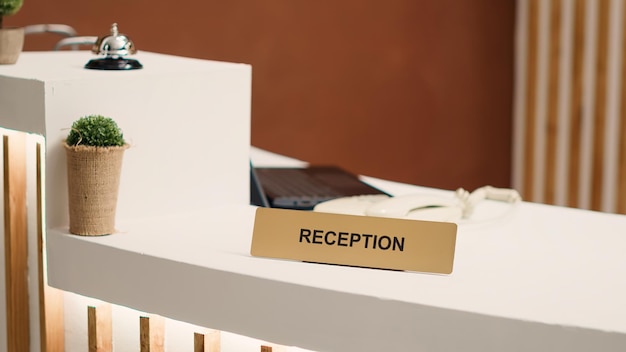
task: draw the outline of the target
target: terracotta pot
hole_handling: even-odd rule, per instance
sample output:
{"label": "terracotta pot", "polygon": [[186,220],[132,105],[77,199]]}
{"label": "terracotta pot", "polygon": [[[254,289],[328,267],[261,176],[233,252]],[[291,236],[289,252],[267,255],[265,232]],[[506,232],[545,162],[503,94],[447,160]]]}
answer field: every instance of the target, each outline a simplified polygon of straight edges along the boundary
{"label": "terracotta pot", "polygon": [[21,28],[6,28],[0,29],[0,64],[15,64],[17,61],[23,49],[24,39],[24,29],[20,27]]}

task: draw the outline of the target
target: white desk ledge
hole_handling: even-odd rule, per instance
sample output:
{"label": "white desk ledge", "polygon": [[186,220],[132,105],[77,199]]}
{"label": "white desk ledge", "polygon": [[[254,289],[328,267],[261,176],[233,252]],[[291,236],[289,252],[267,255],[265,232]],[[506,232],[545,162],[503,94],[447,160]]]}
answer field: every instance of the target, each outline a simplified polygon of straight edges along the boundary
{"label": "white desk ledge", "polygon": [[[487,202],[476,210],[486,221],[459,226],[454,273],[448,276],[323,265],[250,257],[249,252],[255,208],[247,206],[207,209],[193,213],[118,224],[121,232],[111,236],[91,238],[68,235],[63,228],[47,234],[49,281],[55,287],[190,323],[318,351],[591,351],[622,351],[626,350],[626,231],[626,216],[523,203],[509,213],[507,204]],[[371,182],[395,194],[432,190],[367,178]],[[491,210],[499,210],[504,215],[495,219],[484,215]]]}

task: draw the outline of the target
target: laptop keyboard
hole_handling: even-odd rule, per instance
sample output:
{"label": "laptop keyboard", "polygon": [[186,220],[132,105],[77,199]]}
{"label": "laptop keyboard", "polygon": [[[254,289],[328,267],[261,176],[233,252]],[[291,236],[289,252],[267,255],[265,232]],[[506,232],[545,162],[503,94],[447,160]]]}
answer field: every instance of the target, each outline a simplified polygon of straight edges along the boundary
{"label": "laptop keyboard", "polygon": [[328,185],[320,181],[301,170],[295,168],[293,169],[283,169],[279,172],[272,170],[267,171],[263,169],[257,171],[264,190],[268,194],[272,194],[272,206],[283,208],[290,208],[309,209],[320,202],[333,199],[344,195],[333,189]]}
{"label": "laptop keyboard", "polygon": [[358,195],[375,194],[385,194],[385,193],[359,180],[357,176],[337,167],[331,166],[315,165],[304,168],[255,168],[256,178],[264,195],[271,207],[304,210],[312,210],[318,203],[342,197]]}

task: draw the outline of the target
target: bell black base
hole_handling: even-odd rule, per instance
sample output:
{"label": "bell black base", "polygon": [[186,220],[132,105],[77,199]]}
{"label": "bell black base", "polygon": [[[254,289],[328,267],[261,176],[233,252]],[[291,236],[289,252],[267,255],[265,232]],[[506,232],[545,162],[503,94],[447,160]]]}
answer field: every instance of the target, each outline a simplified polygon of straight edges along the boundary
{"label": "bell black base", "polygon": [[93,59],[88,62],[84,67],[88,69],[103,70],[129,70],[140,69],[144,66],[135,59],[117,58],[101,58],[99,59]]}

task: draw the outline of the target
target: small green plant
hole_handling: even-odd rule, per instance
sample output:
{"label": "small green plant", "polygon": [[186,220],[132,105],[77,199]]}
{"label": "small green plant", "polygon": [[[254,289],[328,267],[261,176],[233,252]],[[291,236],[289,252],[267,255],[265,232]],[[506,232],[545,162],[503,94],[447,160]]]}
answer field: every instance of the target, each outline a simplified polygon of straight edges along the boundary
{"label": "small green plant", "polygon": [[80,145],[100,147],[123,146],[125,142],[122,131],[113,119],[99,115],[88,115],[80,118],[73,123],[67,138],[66,143],[70,146],[75,146]]}
{"label": "small green plant", "polygon": [[0,0],[0,29],[4,28],[3,27],[3,17],[7,16],[12,15],[18,12],[22,6],[23,2],[23,0]]}

